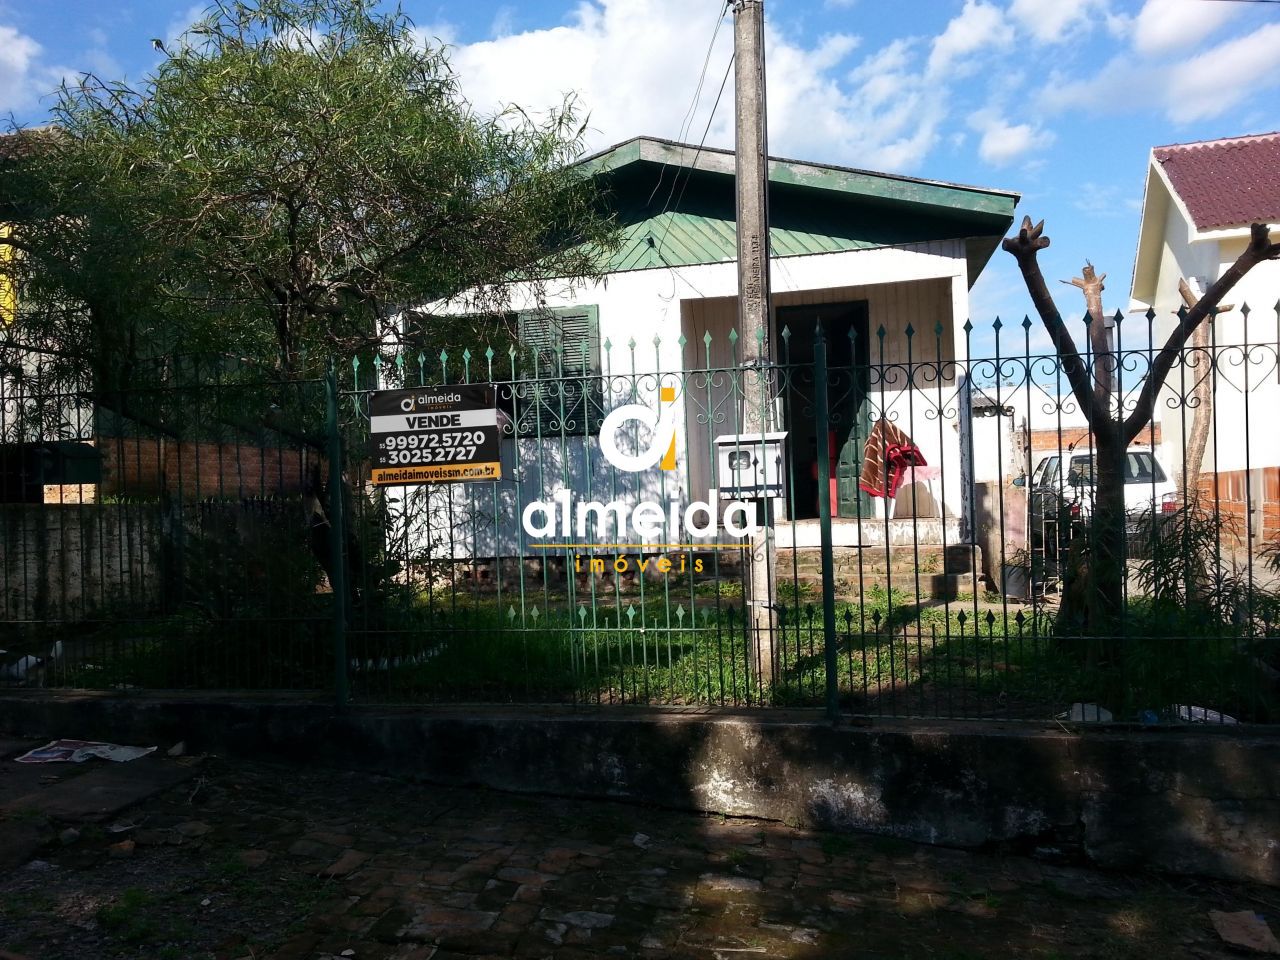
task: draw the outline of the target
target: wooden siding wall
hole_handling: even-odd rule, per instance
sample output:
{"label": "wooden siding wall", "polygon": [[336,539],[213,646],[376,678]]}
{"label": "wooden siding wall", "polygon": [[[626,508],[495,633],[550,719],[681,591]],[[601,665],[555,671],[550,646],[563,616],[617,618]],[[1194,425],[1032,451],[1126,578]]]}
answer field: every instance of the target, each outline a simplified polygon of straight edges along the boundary
{"label": "wooden siding wall", "polygon": [[[898,283],[836,287],[816,290],[777,293],[772,300],[775,308],[867,300],[872,365],[908,363],[907,325],[914,328],[909,360],[914,364],[954,360],[951,280],[947,277]],[[689,388],[697,395],[689,398],[684,410],[691,492],[700,495],[715,484],[710,452],[711,435],[740,432],[735,428],[741,413],[728,403],[728,382],[699,390],[696,383]],[[735,365],[727,334],[738,323],[735,297],[686,300],[682,304],[685,369],[730,368]],[[946,453],[948,472],[959,476],[958,447]],[[707,403],[725,419],[707,425],[705,413]],[[884,326],[883,351],[875,331]],[[703,339],[708,332],[712,338],[709,354]],[[934,330],[939,321],[942,325],[941,338]],[[929,388],[937,391],[937,382],[929,381]],[[944,369],[949,381],[954,370]]]}

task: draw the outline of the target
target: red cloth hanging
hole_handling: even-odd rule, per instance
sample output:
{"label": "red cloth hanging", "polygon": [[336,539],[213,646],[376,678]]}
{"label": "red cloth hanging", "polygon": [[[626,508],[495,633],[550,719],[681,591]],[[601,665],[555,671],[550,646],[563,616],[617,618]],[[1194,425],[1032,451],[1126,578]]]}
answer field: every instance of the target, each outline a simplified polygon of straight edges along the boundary
{"label": "red cloth hanging", "polygon": [[905,478],[907,468],[927,465],[924,456],[908,435],[891,422],[882,418],[873,427],[864,446],[863,465],[858,486],[870,495],[894,500]]}

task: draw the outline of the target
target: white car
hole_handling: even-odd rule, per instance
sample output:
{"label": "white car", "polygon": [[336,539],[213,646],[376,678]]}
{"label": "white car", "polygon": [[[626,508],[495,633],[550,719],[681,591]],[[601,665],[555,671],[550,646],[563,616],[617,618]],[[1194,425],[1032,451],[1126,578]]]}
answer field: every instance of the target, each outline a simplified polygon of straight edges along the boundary
{"label": "white car", "polygon": [[[1037,464],[1028,487],[1030,532],[1033,544],[1040,545],[1050,541],[1064,542],[1062,536],[1067,524],[1087,520],[1092,515],[1096,493],[1093,455],[1089,449],[1045,455]],[[1126,525],[1130,557],[1142,552],[1141,519],[1154,513],[1169,514],[1176,512],[1180,505],[1174,480],[1149,447],[1130,447],[1124,456]]]}

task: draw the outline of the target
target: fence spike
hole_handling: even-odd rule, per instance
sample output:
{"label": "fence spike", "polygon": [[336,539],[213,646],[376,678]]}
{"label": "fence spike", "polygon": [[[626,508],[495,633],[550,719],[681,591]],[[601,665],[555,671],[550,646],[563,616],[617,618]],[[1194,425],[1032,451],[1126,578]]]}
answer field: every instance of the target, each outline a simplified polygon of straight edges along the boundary
{"label": "fence spike", "polygon": [[739,339],[739,335],[735,327],[731,329],[728,335],[728,339],[731,345],[735,345]]}
{"label": "fence spike", "polygon": [[1003,328],[1003,323],[998,315],[992,324],[992,328],[994,332],[998,335],[999,331]]}
{"label": "fence spike", "polygon": [[710,345],[712,341],[712,336],[709,330],[704,333],[703,340],[705,346],[709,349]]}
{"label": "fence spike", "polygon": [[685,335],[682,332],[677,339],[677,345],[683,349],[687,345],[688,341]]}
{"label": "fence spike", "polygon": [[491,345],[486,347],[486,350],[484,355],[487,361],[491,364],[495,356],[495,352]]}
{"label": "fence spike", "polygon": [[1240,312],[1243,318],[1247,319],[1251,311],[1250,307],[1248,306],[1247,301],[1241,305]]}
{"label": "fence spike", "polygon": [[1024,330],[1029,332],[1032,325],[1030,318],[1025,314],[1021,325]]}
{"label": "fence spike", "polygon": [[909,341],[914,336],[915,332],[914,326],[909,321],[904,331],[905,334]]}
{"label": "fence spike", "polygon": [[967,318],[962,327],[963,330],[966,336],[972,333],[973,327],[972,321]]}
{"label": "fence spike", "polygon": [[1124,316],[1121,310],[1117,309],[1114,315],[1113,320],[1113,324],[1117,327],[1121,325],[1122,321],[1124,320]]}
{"label": "fence spike", "polygon": [[935,336],[940,337],[944,334],[944,326],[940,320],[935,322],[934,330]]}

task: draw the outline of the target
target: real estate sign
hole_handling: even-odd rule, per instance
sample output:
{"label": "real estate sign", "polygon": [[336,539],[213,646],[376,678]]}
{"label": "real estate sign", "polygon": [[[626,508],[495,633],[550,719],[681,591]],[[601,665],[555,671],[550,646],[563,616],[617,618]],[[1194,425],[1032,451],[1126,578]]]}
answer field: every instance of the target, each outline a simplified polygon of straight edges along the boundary
{"label": "real estate sign", "polygon": [[495,389],[492,384],[468,384],[462,385],[373,392],[369,397],[373,485],[412,485],[441,482],[490,481],[500,479],[499,423]]}

